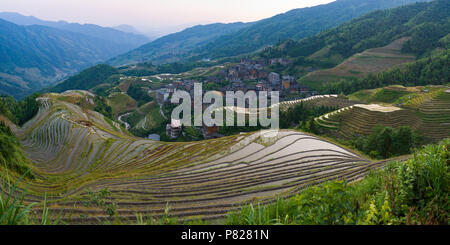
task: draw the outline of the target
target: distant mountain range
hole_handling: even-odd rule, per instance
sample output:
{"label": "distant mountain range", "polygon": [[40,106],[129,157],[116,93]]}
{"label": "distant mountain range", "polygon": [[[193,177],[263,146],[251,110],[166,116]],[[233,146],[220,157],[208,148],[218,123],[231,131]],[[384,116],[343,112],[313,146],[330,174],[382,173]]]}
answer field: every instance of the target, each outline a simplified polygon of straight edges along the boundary
{"label": "distant mountain range", "polygon": [[221,36],[229,34],[250,26],[255,23],[247,23],[237,22],[239,23],[223,24],[219,23],[206,25],[198,25],[173,34],[167,35],[127,53],[111,59],[108,63],[118,66],[150,61],[155,64],[169,63],[179,61],[187,54],[198,47],[213,41]]}
{"label": "distant mountain range", "polygon": [[118,43],[95,37],[88,35],[51,27],[39,25],[22,26],[0,19],[0,94],[7,94],[19,98],[53,84],[83,69],[104,61],[112,57],[130,50],[130,44]]}
{"label": "distant mountain range", "polygon": [[276,45],[288,39],[298,40],[317,34],[374,10],[385,9],[419,1],[421,0],[338,0],[329,4],[308,8],[297,9],[258,22],[242,23],[199,25],[162,37],[150,42],[148,38],[137,33],[134,28],[124,25],[112,28],[88,24],[83,25],[75,23],[46,21],[30,16],[25,16],[15,13],[0,13],[0,93],[7,94],[20,98],[40,89],[51,86],[69,76],[85,68],[104,62],[117,66],[148,62],[158,65],[174,62],[187,62],[236,56],[254,52],[269,45]]}
{"label": "distant mountain range", "polygon": [[337,26],[345,22],[375,10],[391,8],[407,4],[426,0],[338,0],[331,3],[314,7],[297,9],[266,19],[253,23],[218,24],[194,27],[172,35],[165,36],[128,53],[118,56],[108,62],[113,65],[124,65],[142,62],[151,62],[157,64],[179,61],[195,61],[203,59],[211,59],[234,56],[253,52],[268,45],[274,45],[287,39],[299,40]]}
{"label": "distant mountain range", "polygon": [[25,16],[15,13],[0,13],[0,94],[7,94],[20,98],[43,88],[51,85],[83,69],[105,61],[113,57],[131,50],[143,44],[148,42],[148,38],[144,36],[95,25],[83,25],[75,23],[44,21],[31,16]]}
{"label": "distant mountain range", "polygon": [[329,29],[370,12],[377,10],[393,8],[399,6],[417,2],[424,2],[428,0],[338,0],[328,4],[307,8],[295,9],[283,14],[259,21],[254,25],[244,29],[240,30],[235,33],[221,37],[212,42],[193,50],[192,55],[198,58],[217,58],[233,56],[252,52],[269,45],[288,39],[300,40]]}
{"label": "distant mountain range", "polygon": [[124,46],[131,50],[140,46],[150,41],[147,37],[139,33],[135,29],[133,32],[133,27],[125,25],[115,28],[98,26],[93,24],[87,24],[69,23],[65,21],[45,21],[32,16],[25,16],[17,13],[5,12],[0,13],[0,18],[18,25],[22,25],[26,26],[33,25],[38,25],[51,27],[82,34],[116,43]]}

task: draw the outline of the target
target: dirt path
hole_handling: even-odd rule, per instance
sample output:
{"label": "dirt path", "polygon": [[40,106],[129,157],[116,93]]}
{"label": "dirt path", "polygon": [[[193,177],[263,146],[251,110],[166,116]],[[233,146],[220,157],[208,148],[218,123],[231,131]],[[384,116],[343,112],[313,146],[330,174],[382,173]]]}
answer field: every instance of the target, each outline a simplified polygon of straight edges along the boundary
{"label": "dirt path", "polygon": [[122,121],[122,118],[125,116],[127,116],[131,114],[132,113],[127,113],[125,114],[124,114],[118,117],[118,120],[119,122],[124,124],[127,131],[128,130],[131,128],[131,125],[128,123],[124,121]]}
{"label": "dirt path", "polygon": [[162,109],[162,107],[164,106],[160,105],[160,113],[165,120],[169,120],[168,119],[165,115]]}

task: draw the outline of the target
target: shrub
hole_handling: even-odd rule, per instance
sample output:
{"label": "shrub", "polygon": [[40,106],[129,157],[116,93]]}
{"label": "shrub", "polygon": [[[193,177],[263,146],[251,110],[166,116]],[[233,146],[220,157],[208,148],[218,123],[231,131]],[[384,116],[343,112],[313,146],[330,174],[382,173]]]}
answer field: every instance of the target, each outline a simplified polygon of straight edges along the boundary
{"label": "shrub", "polygon": [[20,174],[26,174],[27,177],[34,178],[34,175],[30,172],[30,168],[28,165],[29,161],[23,154],[22,150],[20,148],[20,144],[13,132],[3,123],[5,122],[0,122],[0,166],[4,166],[15,171]]}

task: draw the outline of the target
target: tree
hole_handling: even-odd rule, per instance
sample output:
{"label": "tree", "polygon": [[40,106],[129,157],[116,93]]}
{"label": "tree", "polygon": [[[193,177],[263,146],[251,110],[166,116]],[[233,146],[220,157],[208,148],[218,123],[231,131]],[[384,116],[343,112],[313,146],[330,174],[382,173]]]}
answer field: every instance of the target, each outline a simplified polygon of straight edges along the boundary
{"label": "tree", "polygon": [[411,149],[414,145],[413,132],[411,128],[407,126],[402,126],[397,129],[394,135],[394,153],[397,155],[409,154]]}
{"label": "tree", "polygon": [[383,158],[387,158],[391,156],[392,155],[393,141],[394,130],[390,127],[386,127],[381,130],[381,131],[376,138],[378,151]]}

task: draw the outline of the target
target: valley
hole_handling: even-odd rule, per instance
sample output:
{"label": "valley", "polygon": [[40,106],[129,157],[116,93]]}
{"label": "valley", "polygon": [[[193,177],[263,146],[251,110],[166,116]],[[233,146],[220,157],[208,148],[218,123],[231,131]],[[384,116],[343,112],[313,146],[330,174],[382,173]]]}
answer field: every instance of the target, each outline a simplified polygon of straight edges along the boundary
{"label": "valley", "polygon": [[[12,13],[0,13],[0,60],[0,224],[61,224],[74,225],[183,224],[272,225],[276,224],[327,225],[399,225],[448,224],[450,109],[450,3],[446,0],[420,1],[337,0],[327,4],[294,10],[258,21],[199,25],[150,41],[131,26],[119,25],[116,29],[94,25],[49,21]],[[177,106],[186,103],[192,109],[200,97],[200,107],[186,112],[193,118],[214,107],[214,118],[223,112],[223,125],[208,125],[204,120],[195,126],[184,124],[172,115]],[[228,125],[228,115],[243,116],[244,125]],[[270,118],[277,120],[277,127],[261,126],[267,109]],[[229,103],[223,99],[230,93],[240,93]],[[171,101],[181,90],[185,96],[176,103]],[[256,127],[249,123],[252,116],[258,117]],[[254,102],[259,108],[249,109]],[[215,96],[207,102],[207,94]],[[268,94],[267,105],[262,97]]]}

